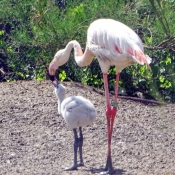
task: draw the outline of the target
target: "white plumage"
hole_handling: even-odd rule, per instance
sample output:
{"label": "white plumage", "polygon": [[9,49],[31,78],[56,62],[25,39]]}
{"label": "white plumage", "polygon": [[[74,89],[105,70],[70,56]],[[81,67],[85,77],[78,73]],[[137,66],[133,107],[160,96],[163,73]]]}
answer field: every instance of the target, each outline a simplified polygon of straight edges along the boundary
{"label": "white plumage", "polygon": [[86,126],[92,124],[93,121],[94,123],[96,116],[96,111],[92,103],[88,100],[83,97],[79,96],[72,96],[67,98],[62,102],[61,107],[61,111],[62,115],[64,118],[68,126],[72,129],[74,128]]}
{"label": "white plumage", "polygon": [[58,98],[58,113],[62,116],[69,127],[70,128],[72,129],[85,126],[92,124],[95,120],[97,115],[96,110],[93,104],[87,99],[81,96],[72,96],[65,98],[66,90],[66,89],[62,84],[58,84],[58,87],[55,88],[55,92]]}
{"label": "white plumage", "polygon": [[90,64],[94,56],[96,56],[99,62],[101,69],[103,73],[107,73],[111,65],[115,65],[117,73],[121,72],[124,68],[135,63],[138,63],[142,65],[145,64],[149,65],[151,62],[151,58],[147,55],[144,54],[143,43],[139,37],[134,31],[124,24],[120,22],[116,21],[112,19],[98,19],[90,24],[87,33],[87,43],[85,52],[83,53],[80,44],[76,40],[70,41],[64,49],[60,50],[55,54],[54,58],[50,64],[49,69],[49,74],[54,75],[57,68],[67,62],[69,58],[72,47],[74,50],[75,60],[79,66],[86,66]]}
{"label": "white plumage", "polygon": [[[72,170],[77,169],[78,165],[77,160],[77,150],[79,147],[80,155],[80,164],[81,166],[84,165],[82,156],[82,152],[83,138],[82,131],[81,127],[86,126],[91,124],[95,121],[97,114],[96,110],[93,104],[87,99],[81,96],[72,96],[65,98],[66,90],[66,88],[61,84],[57,82],[55,88],[55,92],[58,98],[58,114],[60,114],[62,116],[69,127],[69,128],[73,129],[74,135],[74,140],[75,138],[74,145],[74,163],[72,167],[68,168],[65,169],[68,170]],[[79,128],[80,133],[80,137],[78,139],[76,128]]]}
{"label": "white plumage", "polygon": [[129,65],[136,63],[143,65],[144,63],[148,65],[151,61],[151,58],[144,54],[143,44],[141,40],[136,33],[127,26],[120,22],[110,19],[100,19],[95,21],[89,26],[87,34],[87,49],[94,54],[97,58],[101,67],[102,71],[103,72],[107,72],[112,64],[116,66],[116,70],[117,72],[121,72],[123,68],[124,68]]}

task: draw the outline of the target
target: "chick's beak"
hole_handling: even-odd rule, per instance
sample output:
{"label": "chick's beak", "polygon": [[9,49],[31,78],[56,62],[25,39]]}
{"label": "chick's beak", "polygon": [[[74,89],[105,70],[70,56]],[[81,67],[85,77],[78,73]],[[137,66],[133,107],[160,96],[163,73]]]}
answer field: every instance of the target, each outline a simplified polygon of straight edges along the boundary
{"label": "chick's beak", "polygon": [[59,82],[57,78],[55,77],[53,78],[56,79],[52,82],[55,87],[58,88]]}

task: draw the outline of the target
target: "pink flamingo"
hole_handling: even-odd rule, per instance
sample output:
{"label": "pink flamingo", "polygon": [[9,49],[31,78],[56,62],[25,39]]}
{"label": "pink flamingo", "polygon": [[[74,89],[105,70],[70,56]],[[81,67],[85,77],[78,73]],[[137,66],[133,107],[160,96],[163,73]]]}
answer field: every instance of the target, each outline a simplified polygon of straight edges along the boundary
{"label": "pink flamingo", "polygon": [[[69,42],[64,49],[58,51],[55,55],[49,66],[49,74],[54,75],[58,67],[64,64],[68,61],[72,48],[74,48],[74,55],[76,63],[81,67],[89,65],[92,61],[95,55],[97,58],[101,69],[103,74],[104,82],[105,93],[106,103],[106,112],[107,124],[108,148],[106,165],[104,169],[108,173],[112,175],[114,171],[112,163],[111,152],[111,142],[114,120],[117,112],[117,108],[118,86],[120,73],[124,68],[138,62],[140,65],[146,64],[150,69],[149,65],[151,62],[151,58],[144,54],[143,44],[141,40],[137,34],[131,29],[127,26],[120,22],[110,19],[98,19],[90,24],[87,33],[87,39],[86,48],[84,54],[83,53],[80,44],[74,40]],[[116,68],[116,78],[115,95],[113,101],[110,101],[109,91],[108,86],[108,81],[107,74],[109,69],[113,64]]]}

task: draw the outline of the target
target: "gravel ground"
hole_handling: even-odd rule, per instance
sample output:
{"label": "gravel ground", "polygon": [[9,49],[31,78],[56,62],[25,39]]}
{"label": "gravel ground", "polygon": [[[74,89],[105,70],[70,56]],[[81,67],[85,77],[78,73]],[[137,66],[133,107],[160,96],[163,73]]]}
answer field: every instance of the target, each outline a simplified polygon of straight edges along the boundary
{"label": "gravel ground", "polygon": [[[81,95],[91,100],[94,105],[97,109],[97,120],[93,125],[83,128],[84,138],[85,138],[83,150],[85,167],[80,167],[75,171],[66,172],[62,169],[73,164],[73,133],[66,125],[63,119],[57,113],[57,100],[55,94],[53,93],[54,89],[49,80],[40,82],[34,81],[20,81],[11,83],[0,83],[0,174],[3,175],[85,175],[100,174],[100,168],[104,167],[106,161],[107,145],[107,130],[105,112],[105,100],[103,95],[96,92],[93,88],[74,82],[66,82],[62,83],[67,87],[67,96],[74,95]],[[119,98],[119,106],[117,116],[115,121],[112,142],[112,157],[116,175],[175,175],[175,104],[168,104],[160,106],[149,103],[145,104],[140,102]]]}

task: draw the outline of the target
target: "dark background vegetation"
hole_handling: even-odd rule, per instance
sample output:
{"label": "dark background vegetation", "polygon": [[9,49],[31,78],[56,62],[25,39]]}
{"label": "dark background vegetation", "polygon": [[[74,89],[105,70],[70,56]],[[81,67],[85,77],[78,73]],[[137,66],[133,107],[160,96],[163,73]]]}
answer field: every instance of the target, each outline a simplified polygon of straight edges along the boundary
{"label": "dark background vegetation", "polygon": [[[0,0],[0,81],[6,81],[7,82],[19,80],[29,80],[33,79],[40,80],[48,79],[48,66],[50,62],[57,50],[64,48],[69,41],[75,39],[79,41],[84,51],[86,40],[86,34],[89,24],[93,21],[99,18],[112,18],[122,22],[129,26],[139,35],[143,42],[145,47],[145,53],[152,57],[153,61],[151,65],[152,72],[149,71],[146,66],[135,65],[127,68],[122,71],[120,81],[120,91],[124,91],[128,95],[133,96],[139,92],[143,97],[159,100],[164,100],[170,102],[175,102],[175,12],[175,0],[124,0],[78,0],[76,1],[70,0]],[[77,67],[73,58],[73,54],[71,54],[69,61],[59,69],[59,76],[60,80],[81,82],[99,88],[103,88],[103,81],[101,72],[96,58],[90,66],[82,68]],[[109,77],[110,90],[114,90],[115,76],[115,68],[111,66]]]}

